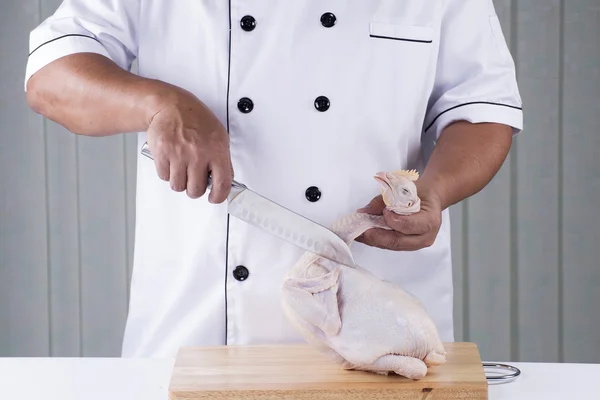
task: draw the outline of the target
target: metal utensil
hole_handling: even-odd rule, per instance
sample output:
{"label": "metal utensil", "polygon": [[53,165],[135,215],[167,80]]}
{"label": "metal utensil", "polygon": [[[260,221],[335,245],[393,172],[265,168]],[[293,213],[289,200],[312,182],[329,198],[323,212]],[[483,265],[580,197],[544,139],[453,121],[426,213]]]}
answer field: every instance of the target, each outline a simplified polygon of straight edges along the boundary
{"label": "metal utensil", "polygon": [[484,371],[489,370],[501,370],[510,371],[513,373],[506,373],[502,375],[497,375],[485,374],[488,382],[500,383],[504,383],[509,382],[515,379],[521,375],[521,370],[514,366],[508,364],[500,363],[493,363],[486,362],[482,363]]}
{"label": "metal utensil", "polygon": [[[329,229],[286,208],[248,189],[246,185],[234,180],[227,200],[229,214],[298,247],[327,259],[347,266],[354,267],[355,263],[350,249],[340,237]],[[142,148],[141,153],[148,158],[154,159],[146,142]],[[212,186],[212,181],[209,175],[207,189],[210,190]]]}

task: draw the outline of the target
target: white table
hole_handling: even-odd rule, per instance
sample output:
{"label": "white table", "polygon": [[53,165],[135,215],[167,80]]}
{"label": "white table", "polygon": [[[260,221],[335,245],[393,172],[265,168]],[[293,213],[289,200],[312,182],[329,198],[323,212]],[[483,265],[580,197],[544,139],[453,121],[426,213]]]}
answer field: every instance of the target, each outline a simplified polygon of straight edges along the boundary
{"label": "white table", "polygon": [[[0,358],[0,399],[5,400],[142,400],[168,400],[168,384],[174,360],[170,359],[72,358]],[[542,399],[547,400],[591,398],[590,386],[600,379],[600,364],[556,364],[534,363],[508,363],[520,368],[522,372],[520,377],[510,383],[489,385],[489,400],[523,400]]]}

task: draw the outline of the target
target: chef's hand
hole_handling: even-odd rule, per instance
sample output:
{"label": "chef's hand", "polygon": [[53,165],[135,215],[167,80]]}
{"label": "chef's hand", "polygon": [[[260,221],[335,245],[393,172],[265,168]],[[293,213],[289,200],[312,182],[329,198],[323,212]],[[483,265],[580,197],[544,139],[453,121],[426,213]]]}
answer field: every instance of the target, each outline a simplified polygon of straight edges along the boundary
{"label": "chef's hand", "polygon": [[212,184],[208,200],[212,203],[222,203],[227,197],[231,188],[233,177],[233,171],[229,148],[229,135],[218,119],[203,103],[190,93],[182,90],[175,89],[158,101],[157,110],[150,123],[147,133],[147,142],[154,159],[158,175],[162,180],[170,182],[170,187],[177,192],[186,191],[189,197],[198,198],[206,193],[208,176],[212,177]]}
{"label": "chef's hand", "polygon": [[369,229],[355,240],[367,245],[379,248],[398,251],[402,250],[411,251],[429,247],[434,243],[441,225],[442,215],[441,203],[438,196],[432,188],[419,184],[419,179],[415,183],[417,187],[417,192],[421,200],[420,212],[410,215],[400,215],[386,209],[381,195],[376,197],[365,207],[357,211],[377,215],[383,215],[385,222],[392,230],[377,228]]}

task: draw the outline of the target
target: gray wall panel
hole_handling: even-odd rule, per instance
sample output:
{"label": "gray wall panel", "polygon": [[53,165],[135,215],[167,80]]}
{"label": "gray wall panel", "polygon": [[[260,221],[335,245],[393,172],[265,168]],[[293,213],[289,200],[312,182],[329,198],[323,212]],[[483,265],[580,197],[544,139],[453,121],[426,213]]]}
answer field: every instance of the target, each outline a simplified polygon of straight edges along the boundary
{"label": "gray wall panel", "polygon": [[28,31],[39,22],[39,5],[37,0],[24,0],[16,2],[4,2],[0,14],[0,139],[0,185],[2,192],[0,199],[0,253],[1,289],[9,293],[8,302],[0,305],[4,310],[4,320],[1,328],[3,341],[0,345],[0,353],[12,355],[49,355],[48,251],[47,232],[48,226],[45,141],[43,120],[28,111],[23,91],[23,70],[28,51]]}
{"label": "gray wall panel", "polygon": [[48,147],[47,145],[48,175],[49,230],[50,257],[49,264],[50,275],[51,347],[51,355],[80,356],[81,322],[80,286],[79,217],[78,170],[76,153],[77,137],[66,131],[57,124],[48,121],[47,127]]}
{"label": "gray wall panel", "polygon": [[[468,210],[467,226],[468,254],[467,268],[468,292],[468,338],[478,343],[482,355],[489,359],[503,360],[510,357],[511,345],[511,331],[510,296],[506,296],[510,291],[510,260],[511,177],[511,163],[509,158],[489,185],[483,190],[465,202]],[[494,1],[506,39],[510,43],[511,11],[511,0]]]}
{"label": "gray wall panel", "polygon": [[464,318],[465,298],[464,293],[467,289],[465,278],[466,278],[465,269],[465,259],[464,255],[468,242],[463,240],[463,235],[465,231],[463,228],[463,218],[465,214],[463,213],[464,203],[454,205],[450,209],[452,248],[453,277],[454,289],[454,313],[453,317],[456,322],[454,327],[455,341],[461,341],[465,340]]}
{"label": "gray wall panel", "polygon": [[513,188],[513,199],[515,231],[513,231],[513,267],[517,272],[514,304],[513,327],[515,343],[515,357],[535,361],[555,361],[559,355],[559,334],[558,330],[559,310],[558,270],[559,266],[558,233],[559,166],[557,159],[559,148],[559,110],[560,40],[560,0],[524,0],[518,2],[516,30],[519,39],[514,50],[518,68],[517,72],[525,108],[524,121],[526,131],[516,139],[514,149],[515,156]]}
{"label": "gray wall panel", "polygon": [[600,313],[597,309],[600,305],[600,213],[597,208],[600,203],[600,56],[600,3],[596,0],[564,0],[564,28],[562,128],[562,159],[563,163],[562,184],[562,254],[564,294],[564,317],[563,332],[565,361],[600,362]]}
{"label": "gray wall panel", "polygon": [[126,268],[127,286],[126,288],[128,297],[133,264],[133,247],[135,236],[135,215],[136,185],[137,159],[137,134],[128,134],[123,137],[124,143],[125,173],[126,207],[125,211],[126,215],[126,243],[127,259]]}
{"label": "gray wall panel", "polygon": [[[78,138],[53,121],[46,121],[47,147],[46,151],[47,163],[49,222],[49,240],[50,307],[51,323],[50,327],[51,355],[69,356],[79,356],[81,345],[80,261],[79,232],[79,212],[77,148]],[[61,1],[41,1],[41,20],[45,19],[55,11]]]}
{"label": "gray wall panel", "polygon": [[79,195],[80,202],[81,262],[82,274],[81,278],[82,308],[82,356],[99,356],[105,354],[119,354],[127,309],[127,257],[126,204],[124,143],[122,135],[98,138],[80,137],[78,143]]}

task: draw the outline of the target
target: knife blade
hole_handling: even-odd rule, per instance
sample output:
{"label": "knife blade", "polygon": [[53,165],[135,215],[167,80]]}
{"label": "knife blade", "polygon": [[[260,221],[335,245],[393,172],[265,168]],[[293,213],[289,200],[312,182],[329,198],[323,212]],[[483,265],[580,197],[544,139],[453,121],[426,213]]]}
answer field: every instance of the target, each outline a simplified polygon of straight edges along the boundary
{"label": "knife blade", "polygon": [[[337,234],[324,226],[298,214],[283,206],[249,189],[246,185],[233,180],[231,190],[227,200],[229,214],[304,250],[318,255],[331,261],[355,268],[355,262],[350,248]],[[148,158],[154,159],[146,142],[142,148],[141,153]],[[210,190],[212,182],[209,175],[208,180],[208,190]]]}

